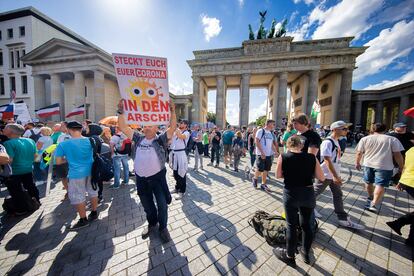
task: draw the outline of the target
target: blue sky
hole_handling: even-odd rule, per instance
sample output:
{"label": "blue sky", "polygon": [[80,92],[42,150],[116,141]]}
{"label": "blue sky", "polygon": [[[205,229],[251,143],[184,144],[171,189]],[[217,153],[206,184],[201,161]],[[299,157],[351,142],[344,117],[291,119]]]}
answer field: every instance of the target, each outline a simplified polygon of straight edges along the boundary
{"label": "blue sky", "polygon": [[[414,0],[397,1],[389,0],[328,0],[324,1],[304,0],[176,0],[172,1],[164,0],[70,0],[48,1],[44,0],[30,1],[0,0],[0,10],[4,11],[31,5],[108,52],[113,52],[168,57],[170,91],[177,94],[192,93],[191,71],[185,60],[193,58],[192,50],[241,46],[242,41],[248,39],[248,23],[256,30],[259,22],[258,11],[268,10],[266,24],[270,25],[271,19],[275,17],[278,22],[286,18],[289,22],[287,26],[288,35],[292,35],[297,40],[349,36],[356,36],[352,43],[356,46],[367,45],[371,47],[357,60],[358,69],[354,71],[353,89],[376,89],[394,85],[414,79]],[[250,121],[265,113],[266,89],[251,90]],[[239,105],[238,91],[229,91],[227,116],[230,123],[237,124]],[[214,109],[215,103],[215,91],[210,91],[209,96],[209,108]]]}

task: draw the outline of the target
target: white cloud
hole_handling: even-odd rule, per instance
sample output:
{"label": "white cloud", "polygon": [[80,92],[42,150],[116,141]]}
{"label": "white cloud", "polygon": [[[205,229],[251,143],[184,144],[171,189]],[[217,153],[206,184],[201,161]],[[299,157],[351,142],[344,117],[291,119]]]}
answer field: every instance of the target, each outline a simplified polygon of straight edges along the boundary
{"label": "white cloud", "polygon": [[259,117],[265,115],[266,115],[267,102],[265,99],[264,102],[259,106],[255,108],[252,108],[249,113],[249,122],[254,121]]}
{"label": "white cloud", "polygon": [[242,7],[243,7],[244,3],[244,0],[238,0],[239,6]]}
{"label": "white cloud", "polygon": [[322,5],[318,5],[311,13],[309,17],[309,22],[312,24],[317,22],[318,26],[313,34],[312,38],[317,39],[348,36],[353,36],[357,39],[364,33],[372,27],[372,24],[368,22],[374,12],[378,11],[383,5],[383,0],[372,0],[368,1],[364,0],[344,0],[336,5],[324,10]]}
{"label": "white cloud", "polygon": [[306,4],[309,5],[313,3],[314,1],[315,0],[293,0],[294,3],[297,4],[301,2],[302,1]]}
{"label": "white cloud", "polygon": [[412,0],[405,0],[407,1],[403,1],[398,4],[387,8],[381,13],[376,16],[374,20],[376,24],[389,23],[395,22],[406,18],[414,13],[414,1]]}
{"label": "white cloud", "polygon": [[362,79],[367,76],[375,74],[386,68],[399,58],[408,56],[414,47],[414,38],[413,34],[414,26],[414,20],[409,22],[401,21],[397,23],[391,28],[383,29],[378,36],[368,42],[364,45],[369,46],[366,52],[357,58],[356,61],[358,67],[354,72],[354,80],[357,81]]}
{"label": "white cloud", "polygon": [[406,82],[413,81],[414,81],[414,69],[411,70],[399,78],[395,80],[385,80],[377,84],[367,86],[365,89],[368,90],[375,90],[382,89],[390,87],[401,84]]}
{"label": "white cloud", "polygon": [[210,112],[215,113],[216,111],[216,106],[215,102],[210,102],[209,100],[208,105],[208,112]]}
{"label": "white cloud", "polygon": [[181,95],[192,94],[192,84],[188,82],[177,83],[173,81],[172,80],[169,84],[169,91],[174,94],[177,95]]}
{"label": "white cloud", "polygon": [[226,110],[226,120],[232,125],[238,125],[239,123],[239,108],[237,104],[229,103],[227,103]]}
{"label": "white cloud", "polygon": [[201,21],[204,28],[203,31],[207,42],[211,40],[210,39],[216,36],[218,36],[222,29],[222,28],[220,25],[220,20],[216,18],[212,17],[208,17],[207,15],[201,15]]}

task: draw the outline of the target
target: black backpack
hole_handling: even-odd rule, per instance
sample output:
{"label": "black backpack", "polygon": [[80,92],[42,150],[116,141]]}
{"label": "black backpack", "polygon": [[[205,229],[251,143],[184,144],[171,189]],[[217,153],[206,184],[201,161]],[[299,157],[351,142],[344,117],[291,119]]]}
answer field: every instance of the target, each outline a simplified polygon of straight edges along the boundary
{"label": "black backpack", "polygon": [[100,146],[93,137],[89,138],[92,147],[93,149],[93,157],[92,172],[91,181],[93,189],[96,190],[97,188],[97,183],[101,181],[107,181],[111,180],[114,176],[113,164],[111,159],[109,159],[104,156],[100,154],[100,149],[99,151]]}

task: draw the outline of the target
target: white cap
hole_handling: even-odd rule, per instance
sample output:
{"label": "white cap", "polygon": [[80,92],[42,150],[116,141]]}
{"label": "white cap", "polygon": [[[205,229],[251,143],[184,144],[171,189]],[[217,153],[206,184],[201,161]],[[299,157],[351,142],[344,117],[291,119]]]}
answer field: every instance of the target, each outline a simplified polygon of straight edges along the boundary
{"label": "white cap", "polygon": [[333,122],[330,126],[330,128],[331,130],[344,127],[348,127],[352,125],[352,123],[347,123],[341,120],[339,121]]}

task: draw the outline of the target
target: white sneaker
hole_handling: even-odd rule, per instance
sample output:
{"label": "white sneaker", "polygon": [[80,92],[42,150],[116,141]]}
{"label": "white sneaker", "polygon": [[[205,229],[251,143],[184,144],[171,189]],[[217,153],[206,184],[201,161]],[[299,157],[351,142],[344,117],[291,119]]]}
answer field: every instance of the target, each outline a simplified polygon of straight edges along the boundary
{"label": "white sneaker", "polygon": [[322,217],[322,216],[315,208],[314,211],[314,216],[319,219],[323,218]]}
{"label": "white sneaker", "polygon": [[173,197],[177,200],[181,200],[184,194],[179,192],[180,193],[178,193]]}
{"label": "white sneaker", "polygon": [[364,226],[356,223],[352,222],[350,218],[346,219],[348,220],[340,220],[338,221],[340,226],[341,226],[354,229],[359,230],[364,230],[365,228]]}

